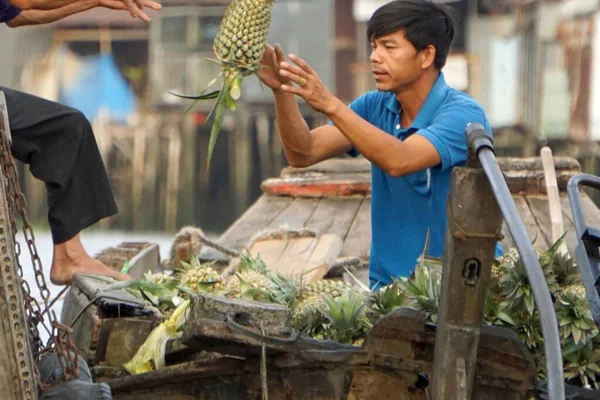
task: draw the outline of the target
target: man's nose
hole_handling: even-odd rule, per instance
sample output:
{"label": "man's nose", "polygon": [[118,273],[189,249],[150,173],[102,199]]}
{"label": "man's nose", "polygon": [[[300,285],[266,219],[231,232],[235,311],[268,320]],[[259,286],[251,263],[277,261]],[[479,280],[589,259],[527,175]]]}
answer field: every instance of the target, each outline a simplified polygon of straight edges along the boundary
{"label": "man's nose", "polygon": [[370,57],[370,61],[373,63],[380,63],[380,57],[378,52],[377,49],[373,49],[371,52]]}

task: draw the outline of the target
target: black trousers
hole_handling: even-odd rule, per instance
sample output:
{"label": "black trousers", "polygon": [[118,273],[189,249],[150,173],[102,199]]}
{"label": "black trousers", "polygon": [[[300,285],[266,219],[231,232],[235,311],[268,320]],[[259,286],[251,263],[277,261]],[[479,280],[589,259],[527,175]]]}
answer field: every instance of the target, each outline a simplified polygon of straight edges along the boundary
{"label": "black trousers", "polygon": [[90,124],[84,115],[78,110],[28,94],[6,88],[0,87],[6,97],[10,129],[12,136],[12,154],[18,160],[29,165],[32,175],[45,183],[48,199],[48,220],[54,244],[62,243],[74,237],[77,233],[104,218],[116,214],[118,210],[104,165]]}

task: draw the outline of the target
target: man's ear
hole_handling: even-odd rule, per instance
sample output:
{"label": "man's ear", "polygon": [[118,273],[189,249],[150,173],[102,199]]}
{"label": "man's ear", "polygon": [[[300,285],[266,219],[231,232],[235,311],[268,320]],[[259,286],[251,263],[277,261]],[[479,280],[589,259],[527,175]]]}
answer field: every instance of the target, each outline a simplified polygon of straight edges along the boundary
{"label": "man's ear", "polygon": [[434,46],[433,45],[429,45],[428,47],[421,51],[421,67],[422,69],[426,69],[430,67],[430,66],[434,64],[436,54],[436,50]]}

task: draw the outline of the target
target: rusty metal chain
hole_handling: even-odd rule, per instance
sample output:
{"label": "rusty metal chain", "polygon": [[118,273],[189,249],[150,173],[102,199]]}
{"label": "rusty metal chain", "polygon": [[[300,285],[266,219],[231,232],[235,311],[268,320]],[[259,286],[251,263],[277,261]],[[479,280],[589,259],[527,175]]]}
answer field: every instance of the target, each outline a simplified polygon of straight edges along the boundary
{"label": "rusty metal chain", "polygon": [[[72,329],[60,323],[49,305],[50,291],[47,287],[41,261],[36,247],[34,234],[26,213],[26,200],[20,189],[17,170],[10,149],[10,142],[6,135],[0,133],[0,159],[9,211],[11,227],[15,251],[17,270],[21,283],[25,312],[29,335],[33,353],[35,375],[42,390],[46,390],[60,382],[78,378],[78,353],[71,337]],[[21,246],[16,237],[18,230],[17,222],[15,217],[18,213],[22,219],[22,230],[31,258],[36,284],[45,306],[43,312],[38,301],[32,296],[30,284],[24,279],[23,270],[20,262]],[[48,353],[55,350],[64,374],[51,384],[42,384],[37,364],[43,354]],[[50,336],[46,346],[40,337],[38,326],[42,326]],[[51,323],[51,328],[47,325],[46,321]]]}

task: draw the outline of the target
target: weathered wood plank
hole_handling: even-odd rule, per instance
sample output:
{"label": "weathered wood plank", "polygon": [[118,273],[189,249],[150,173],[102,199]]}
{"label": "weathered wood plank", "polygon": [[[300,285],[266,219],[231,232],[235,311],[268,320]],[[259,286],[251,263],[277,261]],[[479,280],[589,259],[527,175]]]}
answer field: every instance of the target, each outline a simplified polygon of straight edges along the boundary
{"label": "weathered wood plank", "polygon": [[320,236],[310,235],[288,237],[280,235],[264,240],[255,240],[250,247],[250,252],[254,257],[259,256],[264,262],[269,270],[289,277],[296,276],[302,276],[307,283],[323,278],[340,253],[343,241],[336,234],[325,234]]}
{"label": "weathered wood plank", "polygon": [[370,174],[365,173],[359,174],[346,174],[342,175],[338,174],[321,175],[291,176],[280,178],[274,178],[268,179],[262,182],[261,187],[262,191],[269,194],[274,195],[297,197],[329,197],[357,195],[366,195],[370,193],[371,187],[371,183]]}
{"label": "weathered wood plank", "polygon": [[290,242],[288,240],[276,239],[269,239],[271,240],[257,241],[252,244],[249,249],[250,252],[253,257],[259,257],[266,265],[269,270],[276,270],[279,263],[279,260]]}
{"label": "weathered wood plank", "polygon": [[[584,211],[584,216],[586,225],[593,227],[600,228],[600,210],[594,202],[584,191],[580,191],[581,200]],[[573,222],[573,216],[571,207],[570,202],[567,195],[565,194],[564,198],[561,198],[561,203],[564,214],[568,217],[571,222]]]}
{"label": "weathered wood plank", "polygon": [[256,329],[247,329],[251,334],[233,329],[225,322],[208,319],[195,319],[184,332],[181,341],[184,345],[191,349],[213,352],[240,357],[253,357],[260,356],[263,342],[266,346],[267,356],[288,353],[294,353],[318,350],[342,350],[359,352],[360,348],[342,344],[334,341],[318,340],[305,335],[279,336],[271,335],[264,339]]}
{"label": "weathered wood plank", "polygon": [[[543,167],[541,157],[498,157],[497,160],[502,171],[519,171],[538,170],[543,171]],[[554,156],[554,164],[556,171],[581,169],[579,162],[575,158],[566,156]]]}
{"label": "weathered wood plank", "polygon": [[282,170],[280,176],[285,177],[285,176],[300,175],[311,173],[338,174],[361,173],[367,173],[371,171],[371,162],[364,158],[335,158],[333,159],[329,159],[308,167],[302,168],[287,167]]}
{"label": "weathered wood plank", "polygon": [[[528,195],[526,198],[533,215],[549,246],[553,244],[552,239],[551,223],[550,219],[548,199],[546,196],[532,195]],[[568,249],[571,254],[574,254],[574,250],[577,245],[576,233],[574,232],[572,223],[563,214],[564,227],[566,231],[566,242]]]}
{"label": "weathered wood plank", "polygon": [[[267,229],[292,229],[294,230],[303,228],[306,223],[312,216],[320,201],[319,199],[307,199],[299,198],[293,200],[290,205],[266,226]],[[257,233],[259,231],[254,231],[253,234]]]}
{"label": "weathered wood plank", "polygon": [[287,246],[277,262],[275,270],[285,276],[301,276],[306,270],[307,263],[316,248],[319,238],[315,237],[309,238],[305,237],[303,238],[299,238],[291,239],[287,242]]}
{"label": "weathered wood plank", "polygon": [[535,240],[535,246],[543,250],[548,249],[548,242],[546,236],[542,233],[526,199],[521,196],[514,196],[513,198],[515,201],[516,207],[521,218],[527,230],[530,241]]}
{"label": "weathered wood plank", "polygon": [[346,237],[340,256],[355,256],[367,260],[368,258],[371,240],[371,199],[369,195],[363,200],[351,226],[350,231]]}
{"label": "weathered wood plank", "polygon": [[228,327],[234,330],[235,324],[245,325],[251,326],[255,329],[260,332],[260,327],[264,328],[265,335],[280,335],[284,332],[288,331],[291,323],[291,314],[290,309],[282,305],[271,303],[262,303],[237,299],[228,299],[217,296],[209,295],[199,295],[191,298],[187,320],[188,324],[202,324],[199,322],[214,321],[218,321],[223,322],[230,318],[234,319],[233,327]]}
{"label": "weathered wood plank", "polygon": [[313,251],[304,268],[304,279],[307,283],[316,281],[323,278],[328,272],[332,265],[340,254],[343,244],[342,239],[338,236],[334,234],[326,234],[321,237]]}
{"label": "weathered wood plank", "polygon": [[[326,160],[309,167],[301,168],[287,167],[282,170],[281,176],[285,176],[312,173],[333,173],[342,174],[362,172],[370,172],[371,168],[371,163],[367,160],[363,158],[336,158],[334,159]],[[519,157],[498,157],[498,163],[502,171],[544,170],[543,168],[540,157],[521,158]],[[557,171],[579,169],[581,168],[579,163],[575,158],[562,156],[555,156],[554,159],[555,168]]]}
{"label": "weathered wood plank", "polygon": [[305,226],[308,229],[317,231],[320,233],[329,233],[337,235],[344,241],[346,237],[363,201],[363,196],[351,198],[329,198],[321,200],[317,208]]}
{"label": "weathered wood plank", "polygon": [[[218,240],[219,244],[238,251],[243,250],[248,244],[251,237],[259,231],[266,227],[291,204],[293,199],[284,197],[278,197],[263,195],[243,214],[228,228]],[[209,253],[210,249],[205,252]]]}

